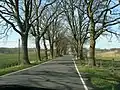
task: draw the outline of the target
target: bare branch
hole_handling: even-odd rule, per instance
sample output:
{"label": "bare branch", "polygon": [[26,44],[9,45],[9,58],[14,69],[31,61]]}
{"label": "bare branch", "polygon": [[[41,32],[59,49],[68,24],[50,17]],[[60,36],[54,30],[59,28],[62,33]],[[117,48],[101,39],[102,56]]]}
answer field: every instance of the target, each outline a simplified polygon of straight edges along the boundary
{"label": "bare branch", "polygon": [[21,35],[23,34],[18,30],[16,29],[15,25],[4,17],[0,14],[0,17],[13,27],[13,29]]}
{"label": "bare branch", "polygon": [[45,9],[49,6],[56,2],[56,0],[54,0],[54,1],[50,3],[45,5],[41,11],[38,17],[37,17],[32,21],[30,25],[31,25],[40,17],[41,17],[42,14]]}

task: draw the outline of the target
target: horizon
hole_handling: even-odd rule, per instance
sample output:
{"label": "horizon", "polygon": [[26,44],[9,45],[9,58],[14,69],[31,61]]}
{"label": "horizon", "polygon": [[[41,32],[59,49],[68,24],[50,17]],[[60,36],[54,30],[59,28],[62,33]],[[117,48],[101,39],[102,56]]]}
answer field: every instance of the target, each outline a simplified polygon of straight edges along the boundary
{"label": "horizon", "polygon": [[[119,48],[120,48],[120,42],[114,35],[110,41],[110,39],[105,37],[106,36],[100,36],[96,41],[96,48],[104,49]],[[10,48],[17,48],[18,47],[18,43],[19,41],[18,40],[20,39],[19,35],[16,34],[16,32],[12,32],[10,36],[9,35],[8,39],[2,38],[4,39],[0,39],[0,49],[1,47]],[[33,38],[29,38],[28,43],[28,48],[35,48],[34,38],[33,40]],[[88,49],[89,49],[89,44],[85,44],[84,47]],[[41,43],[41,48],[44,48],[44,46],[41,40],[40,45]],[[47,45],[49,49],[49,44],[47,41]]]}

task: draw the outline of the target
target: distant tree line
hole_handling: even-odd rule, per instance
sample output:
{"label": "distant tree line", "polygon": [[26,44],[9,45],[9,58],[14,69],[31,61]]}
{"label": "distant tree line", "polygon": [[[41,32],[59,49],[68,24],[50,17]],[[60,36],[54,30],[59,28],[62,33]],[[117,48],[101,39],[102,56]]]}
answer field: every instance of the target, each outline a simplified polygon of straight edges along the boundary
{"label": "distant tree line", "polygon": [[[18,54],[19,50],[19,48],[0,48],[0,53],[3,54]],[[28,48],[28,52],[33,52],[31,53],[35,52],[35,48]],[[42,52],[44,52],[44,49],[41,49]],[[20,52],[22,53],[21,49]],[[49,50],[48,49],[48,51],[49,51]]]}
{"label": "distant tree line", "polygon": [[18,48],[0,48],[0,53],[5,54],[10,54],[18,52]]}
{"label": "distant tree line", "polygon": [[96,51],[102,51],[100,52],[104,51],[102,52],[111,51],[116,51],[120,52],[120,48],[116,48],[104,49],[96,48]]}

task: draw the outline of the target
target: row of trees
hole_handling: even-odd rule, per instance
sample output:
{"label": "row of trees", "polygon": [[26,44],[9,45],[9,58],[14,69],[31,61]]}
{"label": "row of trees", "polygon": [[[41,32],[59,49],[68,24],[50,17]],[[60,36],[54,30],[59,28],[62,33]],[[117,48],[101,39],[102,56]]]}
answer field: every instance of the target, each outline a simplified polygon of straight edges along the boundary
{"label": "row of trees", "polygon": [[117,34],[109,28],[113,25],[115,25],[120,23],[120,17],[118,14],[114,15],[111,13],[115,10],[113,9],[117,10],[120,5],[118,1],[108,0],[1,0],[0,3],[0,22],[3,27],[4,25],[4,29],[0,34],[1,34],[7,35],[6,34],[11,28],[15,31],[21,36],[23,52],[23,63],[26,64],[30,64],[30,62],[28,56],[28,50],[27,46],[28,36],[31,34],[35,39],[36,48],[38,53],[39,60],[41,60],[40,51],[40,40],[43,40],[45,51],[46,59],[48,59],[48,55],[46,41],[49,41],[50,51],[52,58],[56,55],[56,56],[60,56],[61,54],[65,54],[69,47],[71,50],[76,52],[78,58],[80,56],[80,60],[84,59],[83,51],[83,47],[86,42],[89,42],[90,45],[89,54],[91,61],[94,66],[96,65],[95,58],[95,51],[96,39],[105,32],[107,32]]}
{"label": "row of trees", "polygon": [[74,41],[75,47],[75,49],[77,53],[77,57],[81,57],[80,58],[81,61],[83,58],[83,46],[86,41],[89,41],[89,46],[90,44],[89,51],[89,58],[91,62],[90,63],[94,66],[96,66],[95,54],[95,50],[96,40],[103,34],[107,32],[117,35],[119,35],[118,33],[114,32],[111,28],[111,26],[115,25],[120,23],[120,18],[119,14],[113,14],[114,10],[119,10],[120,5],[119,1],[107,0],[63,0],[62,3],[63,3],[63,7],[65,11],[65,15],[68,23],[69,24],[69,28],[71,31],[73,38],[75,42]]}
{"label": "row of trees", "polygon": [[[28,55],[28,37],[31,33],[35,40],[36,47],[38,54],[39,60],[41,60],[40,51],[40,40],[43,38],[46,54],[46,60],[48,56],[47,51],[46,40],[48,40],[50,45],[50,52],[52,57],[53,57],[54,51],[54,44],[55,42],[59,42],[61,41],[59,37],[61,35],[65,36],[64,35],[64,33],[63,33],[58,29],[61,29],[60,24],[61,26],[61,15],[63,12],[60,7],[60,2],[57,0],[49,0],[51,1],[45,0],[1,0],[0,3],[0,15],[1,25],[4,26],[4,30],[2,32],[2,29],[0,35],[6,35],[9,30],[10,32],[10,28],[11,29],[17,32],[21,37],[23,54],[23,64],[30,64],[29,58]],[[57,47],[57,44],[56,45]]]}

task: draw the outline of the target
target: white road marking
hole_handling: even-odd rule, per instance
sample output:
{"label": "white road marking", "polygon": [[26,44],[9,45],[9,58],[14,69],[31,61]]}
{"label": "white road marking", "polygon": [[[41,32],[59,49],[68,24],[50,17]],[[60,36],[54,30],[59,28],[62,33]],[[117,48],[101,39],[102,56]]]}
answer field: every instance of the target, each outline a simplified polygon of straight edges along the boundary
{"label": "white road marking", "polygon": [[78,69],[74,59],[72,59],[74,63],[76,70],[79,76],[81,81],[82,81],[83,87],[84,85],[85,90],[89,90],[88,89],[80,73]]}
{"label": "white road marking", "polygon": [[30,67],[20,70],[13,72],[3,75],[0,76],[0,77],[4,77],[7,76],[12,75],[19,72],[31,69],[32,68],[34,68],[40,65],[45,64],[53,60],[49,60],[49,61],[43,63]]}

